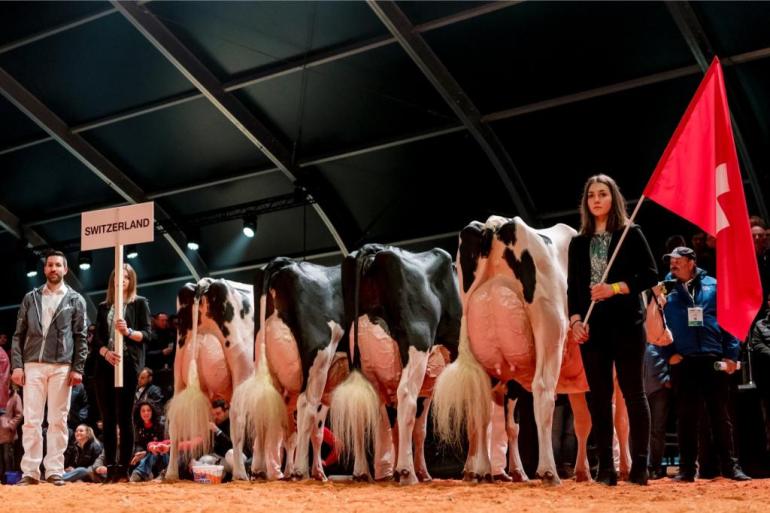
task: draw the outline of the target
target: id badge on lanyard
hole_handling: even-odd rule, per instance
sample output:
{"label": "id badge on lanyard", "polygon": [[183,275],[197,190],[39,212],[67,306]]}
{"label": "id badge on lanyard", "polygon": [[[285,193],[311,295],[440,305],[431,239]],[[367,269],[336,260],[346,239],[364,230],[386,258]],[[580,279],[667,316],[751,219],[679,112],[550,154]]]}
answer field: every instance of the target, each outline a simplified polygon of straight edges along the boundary
{"label": "id badge on lanyard", "polygon": [[704,325],[703,320],[703,307],[688,307],[688,327],[701,327]]}

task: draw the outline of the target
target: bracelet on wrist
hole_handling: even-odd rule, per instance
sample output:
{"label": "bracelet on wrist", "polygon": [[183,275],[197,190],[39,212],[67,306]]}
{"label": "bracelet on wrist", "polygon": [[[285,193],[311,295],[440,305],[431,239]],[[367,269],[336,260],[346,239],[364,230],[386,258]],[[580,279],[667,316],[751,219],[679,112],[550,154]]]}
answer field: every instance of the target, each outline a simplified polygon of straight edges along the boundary
{"label": "bracelet on wrist", "polygon": [[621,287],[619,282],[616,282],[611,284],[611,287],[614,295],[620,294],[621,292]]}
{"label": "bracelet on wrist", "polygon": [[570,324],[569,326],[571,329],[574,325],[576,323],[581,321],[581,319],[574,319]]}
{"label": "bracelet on wrist", "polygon": [[130,338],[134,331],[135,330],[131,330],[133,329],[129,327],[130,328],[126,328],[128,329],[127,337],[129,337]]}

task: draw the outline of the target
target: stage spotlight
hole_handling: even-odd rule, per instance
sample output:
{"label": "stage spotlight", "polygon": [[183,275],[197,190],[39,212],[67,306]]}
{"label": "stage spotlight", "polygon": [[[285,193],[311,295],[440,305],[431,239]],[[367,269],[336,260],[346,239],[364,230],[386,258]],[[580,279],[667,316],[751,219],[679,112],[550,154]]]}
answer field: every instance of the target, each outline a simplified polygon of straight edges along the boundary
{"label": "stage spotlight", "polygon": [[188,231],[187,244],[187,248],[193,251],[198,251],[200,247],[200,231],[197,229],[192,229]]}
{"label": "stage spotlight", "polygon": [[78,261],[80,269],[85,271],[90,269],[92,264],[92,257],[90,252],[81,252]]}
{"label": "stage spotlight", "polygon": [[254,238],[257,228],[257,221],[256,217],[250,217],[244,219],[243,224],[243,234],[248,238]]}
{"label": "stage spotlight", "polygon": [[133,259],[137,258],[139,254],[138,253],[137,246],[135,245],[130,245],[126,246],[126,258],[129,259]]}
{"label": "stage spotlight", "polygon": [[36,277],[38,273],[37,268],[37,258],[33,255],[31,255],[26,258],[26,276],[31,278]]}

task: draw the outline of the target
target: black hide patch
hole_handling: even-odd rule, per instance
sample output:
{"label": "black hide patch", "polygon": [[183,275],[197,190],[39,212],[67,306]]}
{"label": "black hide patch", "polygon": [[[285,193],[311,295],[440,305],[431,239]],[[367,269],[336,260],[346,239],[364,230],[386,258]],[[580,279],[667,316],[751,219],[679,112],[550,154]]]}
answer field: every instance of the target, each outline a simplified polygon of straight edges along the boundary
{"label": "black hide patch", "polygon": [[206,292],[206,296],[208,301],[208,309],[207,316],[215,321],[220,330],[225,337],[228,337],[230,333],[226,325],[234,319],[235,311],[233,305],[228,299],[228,287],[224,281],[213,281]]}
{"label": "black hide patch", "polygon": [[386,410],[391,428],[396,424],[397,418],[397,410],[395,407],[391,406],[386,406]]}
{"label": "black hide patch", "polygon": [[511,246],[515,245],[516,241],[516,225],[514,221],[510,221],[500,227],[497,233],[498,239],[505,244]]}
{"label": "black hide patch", "polygon": [[424,410],[424,403],[426,399],[426,398],[422,397],[418,397],[417,399],[416,412],[415,417],[417,418],[421,417],[422,414]]}
{"label": "black hide patch", "polygon": [[[463,279],[462,287],[465,292],[469,290],[475,278],[475,271],[480,257],[485,256],[489,254],[489,247],[484,255],[484,236],[488,235],[481,224],[477,222],[473,222],[461,231],[459,252],[460,256],[460,262]],[[491,237],[488,237],[489,241],[491,241]],[[491,249],[491,243],[488,245]]]}
{"label": "black hide patch", "polygon": [[527,249],[523,251],[520,260],[516,258],[512,250],[507,247],[503,255],[508,265],[512,270],[517,279],[522,283],[524,298],[526,302],[531,304],[534,297],[536,285],[536,269],[534,261]]}
{"label": "black hide patch", "polygon": [[243,295],[241,304],[240,315],[241,319],[245,319],[245,316],[249,314],[251,310],[251,303],[248,297]]}
{"label": "black hide patch", "polygon": [[553,241],[547,236],[542,234],[538,234],[547,245],[553,245]]}

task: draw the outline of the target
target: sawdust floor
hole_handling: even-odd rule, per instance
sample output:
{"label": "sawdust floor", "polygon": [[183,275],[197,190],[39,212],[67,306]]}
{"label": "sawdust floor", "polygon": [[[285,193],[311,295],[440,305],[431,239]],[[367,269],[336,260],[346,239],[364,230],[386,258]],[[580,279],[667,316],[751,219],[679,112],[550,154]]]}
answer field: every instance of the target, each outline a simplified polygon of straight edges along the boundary
{"label": "sawdust floor", "polygon": [[738,483],[719,478],[712,481],[699,481],[694,484],[673,483],[668,479],[653,482],[645,488],[621,482],[616,488],[565,480],[560,487],[545,488],[538,481],[522,484],[471,484],[450,480],[437,480],[430,484],[402,488],[396,484],[367,484],[343,482],[278,482],[230,483],[218,485],[204,485],[188,482],[170,484],[150,483],[104,485],[76,483],[60,487],[44,484],[27,487],[0,486],[0,502],[2,511],[60,513],[75,511],[93,511],[145,513],[174,511],[226,513],[267,511],[277,513],[304,512],[327,513],[386,511],[398,513],[426,512],[435,513],[557,512],[562,513],[582,512],[603,513],[633,512],[670,513],[690,512],[703,513],[765,513],[770,511],[770,479]]}

